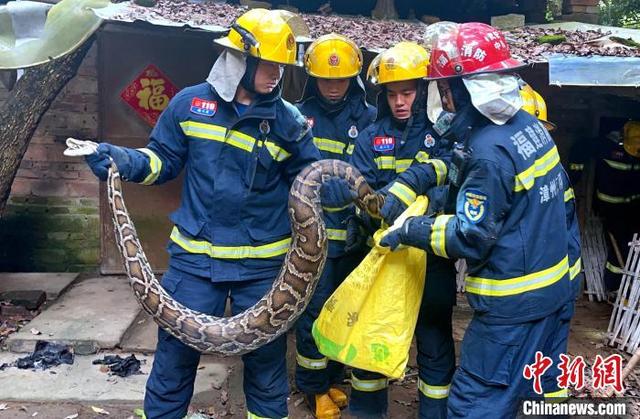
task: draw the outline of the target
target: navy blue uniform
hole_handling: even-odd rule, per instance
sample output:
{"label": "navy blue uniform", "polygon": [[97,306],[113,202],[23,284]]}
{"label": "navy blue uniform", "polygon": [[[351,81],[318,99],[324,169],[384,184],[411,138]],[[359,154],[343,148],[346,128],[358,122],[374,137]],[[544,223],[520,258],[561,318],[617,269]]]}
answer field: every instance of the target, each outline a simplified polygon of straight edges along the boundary
{"label": "navy blue uniform", "polygon": [[[351,162],[375,190],[385,189],[408,204],[415,199],[415,193],[404,185],[394,182],[398,175],[414,164],[427,162],[434,168],[438,186],[446,181],[449,146],[435,134],[427,120],[425,112],[415,114],[412,121],[404,126],[399,125],[389,116],[383,117],[359,135]],[[451,323],[452,309],[455,302],[455,268],[453,262],[439,257],[429,257],[427,265],[427,278],[416,331],[418,349],[420,418],[445,418],[450,383],[455,367],[455,357]],[[387,411],[387,379],[379,374],[355,370],[352,379],[352,394],[350,406],[353,413],[367,415],[380,415]],[[430,206],[429,212],[434,212],[438,209]],[[434,196],[438,188],[433,188]]]}
{"label": "navy blue uniform", "polygon": [[[572,315],[577,286],[574,280],[580,271],[580,242],[572,191],[554,142],[542,124],[524,111],[520,111],[504,125],[500,126],[491,123],[476,112],[463,114],[471,120],[457,125],[466,128],[456,136],[465,139],[466,149],[470,156],[460,168],[462,181],[457,192],[455,214],[442,215],[425,220],[429,225],[427,251],[451,259],[466,258],[467,264],[466,295],[475,313],[463,340],[460,365],[454,377],[449,402],[449,417],[515,417],[519,398],[532,395],[532,383],[523,379],[523,367],[533,362],[536,350],[555,358],[566,351],[569,321]],[[545,396],[560,397],[567,392],[553,387],[550,380],[544,386]]]}
{"label": "navy blue uniform", "polygon": [[[610,291],[617,291],[620,285],[624,265],[628,251],[628,244],[632,239],[634,233],[640,231],[640,170],[640,159],[628,154],[621,143],[607,140],[603,140],[599,146],[596,168],[596,193],[594,205],[599,214],[602,218],[605,229],[608,256],[604,273],[605,287]],[[622,264],[619,260],[608,233],[612,235],[622,257]]]}
{"label": "navy blue uniform", "polygon": [[[237,313],[256,303],[269,288],[281,266],[290,242],[290,227],[287,212],[288,192],[293,179],[302,168],[320,158],[303,119],[295,109],[280,98],[279,92],[257,98],[241,115],[236,105],[223,101],[209,84],[204,83],[183,89],[174,97],[154,128],[146,148],[128,151],[133,165],[127,180],[147,184],[159,184],[175,178],[183,168],[185,173],[180,207],[170,217],[175,225],[169,242],[170,268],[163,280],[168,292],[188,307],[218,316],[222,315],[227,297],[231,297],[233,313]],[[149,418],[185,416],[191,395],[200,354],[160,330],[156,359],[147,385],[145,412]],[[277,418],[287,416],[286,398],[288,391],[285,364],[285,335],[271,343],[245,356],[244,385],[249,413],[260,417]]]}
{"label": "navy blue uniform", "polygon": [[[360,252],[345,255],[345,242],[347,235],[345,223],[347,217],[353,214],[353,206],[348,208],[331,212],[325,209],[325,220],[329,241],[328,260],[313,296],[306,310],[298,320],[296,326],[296,343],[297,351],[296,384],[299,390],[309,395],[326,393],[332,384],[342,380],[342,366],[336,362],[330,361],[319,352],[311,333],[313,323],[317,318],[325,302],[342,282],[361,261],[364,254]],[[374,107],[366,103],[364,90],[359,82],[354,79],[343,103],[332,105],[326,104],[320,97],[316,87],[315,79],[309,77],[302,101],[297,105],[302,114],[306,117],[312,127],[313,139],[323,159],[334,159],[348,161],[353,151],[357,135],[374,121],[376,111]]]}

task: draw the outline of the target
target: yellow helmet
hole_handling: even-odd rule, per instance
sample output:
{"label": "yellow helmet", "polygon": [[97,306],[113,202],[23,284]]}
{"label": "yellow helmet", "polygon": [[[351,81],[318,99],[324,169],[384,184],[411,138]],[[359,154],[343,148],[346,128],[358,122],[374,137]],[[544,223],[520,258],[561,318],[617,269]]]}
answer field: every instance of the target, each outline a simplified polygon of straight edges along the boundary
{"label": "yellow helmet", "polygon": [[420,79],[427,77],[427,67],[429,63],[429,54],[425,49],[416,43],[412,42],[401,42],[377,55],[371,63],[368,69],[367,77],[375,85],[407,80]]}
{"label": "yellow helmet", "polygon": [[302,19],[296,14],[282,10],[270,10],[257,8],[250,10],[238,17],[231,26],[228,36],[215,40],[215,42],[227,48],[243,52],[260,59],[281,64],[287,64],[302,65],[297,59],[297,48],[296,37],[303,36],[308,36],[309,32],[308,28]]}
{"label": "yellow helmet", "polygon": [[623,146],[626,152],[633,157],[640,158],[640,121],[629,121],[624,125],[623,132]]}
{"label": "yellow helmet", "polygon": [[363,63],[363,57],[362,53],[355,43],[347,37],[335,33],[331,33],[320,37],[309,46],[304,55],[304,64],[306,72],[311,76],[319,78],[330,79],[341,79],[354,77],[360,73]]}
{"label": "yellow helmet", "polygon": [[534,116],[546,127],[548,131],[553,131],[557,126],[547,120],[547,109],[546,104],[542,96],[527,84],[523,82],[523,84],[520,89],[520,93],[523,103],[522,109]]}

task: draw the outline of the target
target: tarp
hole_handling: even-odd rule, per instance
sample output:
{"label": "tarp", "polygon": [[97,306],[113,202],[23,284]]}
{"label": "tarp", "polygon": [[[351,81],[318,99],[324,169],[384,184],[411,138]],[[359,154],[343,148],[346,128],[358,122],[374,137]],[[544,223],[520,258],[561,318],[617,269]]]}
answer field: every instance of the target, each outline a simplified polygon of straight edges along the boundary
{"label": "tarp", "polygon": [[640,87],[640,58],[622,57],[608,57],[598,56],[584,57],[556,54],[548,57],[549,69],[549,85],[564,86],[595,86]]}
{"label": "tarp", "polygon": [[25,68],[42,64],[70,53],[87,40],[101,25],[102,19],[93,13],[93,9],[105,7],[109,4],[109,0],[63,0],[51,8],[49,4],[27,1],[16,1],[10,2],[5,6],[0,6],[0,70],[5,70]]}

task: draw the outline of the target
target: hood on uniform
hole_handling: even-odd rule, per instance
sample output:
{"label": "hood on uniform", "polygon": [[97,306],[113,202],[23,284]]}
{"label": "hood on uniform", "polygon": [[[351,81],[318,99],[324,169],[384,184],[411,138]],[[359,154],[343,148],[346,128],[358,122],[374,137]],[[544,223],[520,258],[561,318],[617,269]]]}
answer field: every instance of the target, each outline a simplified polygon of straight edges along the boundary
{"label": "hood on uniform", "polygon": [[[222,52],[212,67],[206,80],[223,100],[227,102],[232,102],[235,96],[238,86],[240,85],[251,93],[255,93],[255,76],[259,60],[253,57],[237,53],[228,49]],[[279,83],[270,94],[261,95],[268,100],[279,97],[281,93],[281,84]]]}
{"label": "hood on uniform", "polygon": [[245,89],[251,93],[255,93],[255,78],[257,70],[259,60],[252,56],[247,56],[246,61],[246,68],[242,77],[239,84]]}

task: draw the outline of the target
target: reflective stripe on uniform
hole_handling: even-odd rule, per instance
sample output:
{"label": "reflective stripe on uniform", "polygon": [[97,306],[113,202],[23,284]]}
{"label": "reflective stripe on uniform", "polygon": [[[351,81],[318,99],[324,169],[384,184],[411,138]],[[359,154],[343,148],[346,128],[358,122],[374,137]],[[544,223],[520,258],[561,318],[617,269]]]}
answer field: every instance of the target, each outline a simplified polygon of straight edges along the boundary
{"label": "reflective stripe on uniform", "polygon": [[416,155],[414,159],[420,163],[424,163],[428,161],[430,156],[427,152],[421,151],[419,151]]}
{"label": "reflective stripe on uniform", "polygon": [[353,204],[350,203],[345,206],[341,207],[335,207],[337,208],[331,207],[327,207],[323,206],[322,209],[326,212],[337,212],[342,211],[348,208]]}
{"label": "reflective stripe on uniform", "polygon": [[351,384],[352,388],[359,391],[368,392],[373,392],[382,390],[388,386],[388,378],[383,378],[371,380],[361,380],[356,377],[352,374],[351,377]]}
{"label": "reflective stripe on uniform", "polygon": [[596,194],[598,199],[604,202],[615,204],[629,203],[637,199],[640,199],[640,195],[633,195],[625,197],[621,197],[608,195],[603,193],[598,190]]}
{"label": "reflective stripe on uniform", "polygon": [[347,236],[347,231],[342,229],[327,229],[327,236],[329,240],[340,241],[345,241]]}
{"label": "reflective stripe on uniform", "polygon": [[291,237],[274,242],[258,246],[218,246],[203,240],[196,240],[185,237],[175,226],[170,235],[171,240],[182,248],[190,253],[201,254],[205,254],[212,258],[231,259],[258,258],[258,259],[269,258],[282,255],[286,253],[291,242]]}
{"label": "reflective stripe on uniform", "polygon": [[314,359],[305,357],[297,352],[296,353],[296,360],[299,365],[304,368],[314,370],[319,370],[327,368],[328,362],[328,358],[324,357],[319,359]]}
{"label": "reflective stripe on uniform", "polygon": [[413,159],[397,159],[395,163],[395,167],[396,173],[401,173],[405,171],[410,167],[413,162]]}
{"label": "reflective stripe on uniform", "polygon": [[562,260],[552,267],[543,270],[519,277],[500,280],[474,277],[467,277],[466,282],[465,291],[471,293],[486,296],[508,296],[520,294],[549,286],[560,280],[569,272],[568,258],[566,255]]}
{"label": "reflective stripe on uniform", "polygon": [[407,206],[411,205],[416,199],[416,193],[409,187],[399,182],[393,182],[392,186],[389,188],[388,192],[392,194],[402,201]]}
{"label": "reflective stripe on uniform", "polygon": [[376,164],[378,169],[381,170],[388,170],[395,169],[396,165],[395,158],[394,156],[380,156],[373,159]]}
{"label": "reflective stripe on uniform", "polygon": [[430,385],[426,383],[419,378],[418,383],[418,389],[425,397],[433,399],[443,399],[448,397],[450,389],[450,384],[442,386],[436,386]]}
{"label": "reflective stripe on uniform", "polygon": [[434,224],[433,222],[430,238],[430,245],[432,249],[434,254],[441,257],[448,258],[446,251],[446,227],[449,220],[455,216],[451,215],[440,215],[435,218]]}
{"label": "reflective stripe on uniform", "polygon": [[568,399],[569,395],[568,393],[568,389],[560,389],[560,390],[553,392],[548,393],[544,393],[544,398],[547,399],[557,399],[555,400],[546,400],[547,403],[552,402],[550,403],[557,402],[555,403],[561,402],[567,399]]}
{"label": "reflective stripe on uniform", "polygon": [[[248,411],[247,414],[247,418],[250,419],[275,419],[273,418],[263,417]],[[288,419],[288,415],[287,417],[283,417],[282,419]]]}
{"label": "reflective stripe on uniform", "polygon": [[250,152],[252,151],[256,143],[256,139],[248,135],[236,130],[231,130],[227,132],[225,143],[244,150]]}
{"label": "reflective stripe on uniform", "polygon": [[353,154],[354,148],[355,148],[355,144],[349,144],[346,150],[346,153],[349,155]]}
{"label": "reflective stripe on uniform", "polygon": [[527,169],[515,176],[515,192],[532,189],[536,178],[544,176],[556,166],[561,161],[556,146],[554,147],[537,160]]}
{"label": "reflective stripe on uniform", "polygon": [[140,184],[146,185],[150,185],[156,182],[161,172],[162,168],[162,160],[158,157],[156,153],[151,150],[147,148],[141,148],[137,149],[149,157],[150,172],[148,176]]}
{"label": "reflective stripe on uniform", "polygon": [[[264,144],[270,154],[275,161],[280,162],[285,160],[291,156],[291,154],[271,141],[265,141]],[[259,144],[261,147],[263,143],[260,140]]]}
{"label": "reflective stripe on uniform", "polygon": [[227,129],[222,126],[191,121],[182,121],[180,125],[185,135],[196,138],[211,140],[225,143],[248,152],[252,152],[254,146],[256,141],[254,138],[235,130],[229,131],[227,136]]}
{"label": "reflective stripe on uniform", "polygon": [[609,166],[617,170],[628,171],[636,170],[640,170],[640,165],[629,164],[615,161],[606,159],[602,160]]}
{"label": "reflective stripe on uniform", "polygon": [[337,141],[324,138],[317,137],[313,137],[313,141],[316,146],[319,150],[336,154],[340,154],[340,155],[344,153],[345,145],[344,143]]}
{"label": "reflective stripe on uniform", "polygon": [[572,280],[580,273],[581,269],[581,258],[578,258],[576,262],[569,268],[570,278],[570,280]]}
{"label": "reflective stripe on uniform", "polygon": [[[439,174],[444,173],[444,177],[442,179],[442,183],[438,182],[438,186],[442,184],[446,178],[446,165],[440,160],[429,160],[429,154],[423,151],[419,151],[414,158],[402,159],[396,159],[395,156],[387,156],[385,155],[374,158],[376,165],[379,170],[395,170],[397,174],[404,172],[411,166],[414,161],[421,163],[433,163],[437,174],[439,180],[440,178]],[[441,166],[436,167],[436,164],[441,164]]]}
{"label": "reflective stripe on uniform", "polygon": [[424,162],[431,164],[434,168],[436,175],[437,185],[439,186],[443,185],[447,178],[447,167],[445,163],[441,160],[435,159],[431,159]]}
{"label": "reflective stripe on uniform", "polygon": [[570,189],[565,190],[564,195],[564,201],[567,202],[570,200],[575,198],[574,190],[572,188],[568,188]]}
{"label": "reflective stripe on uniform", "polygon": [[622,274],[625,272],[624,271],[621,267],[614,265],[611,263],[607,261],[605,267],[607,270],[615,274]]}

